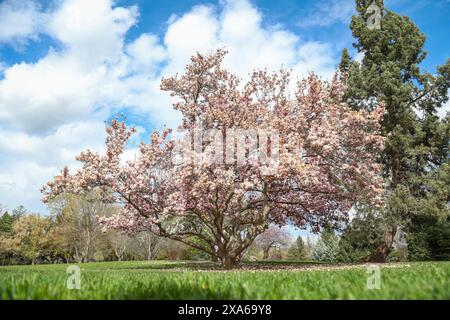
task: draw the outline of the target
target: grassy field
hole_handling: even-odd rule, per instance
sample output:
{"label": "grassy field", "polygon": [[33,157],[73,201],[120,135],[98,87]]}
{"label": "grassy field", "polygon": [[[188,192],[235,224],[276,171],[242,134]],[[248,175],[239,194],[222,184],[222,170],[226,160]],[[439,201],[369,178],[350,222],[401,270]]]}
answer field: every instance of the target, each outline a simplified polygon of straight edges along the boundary
{"label": "grassy field", "polygon": [[111,262],[78,264],[81,268],[81,290],[69,290],[66,286],[67,276],[66,271],[67,265],[10,266],[0,268],[0,299],[7,299],[450,299],[450,262],[443,262],[392,264],[381,266],[381,289],[368,290],[367,285],[368,274],[365,266],[338,266],[316,265],[308,263],[246,263],[243,270],[231,271],[220,271],[209,263],[152,261],[140,262]]}

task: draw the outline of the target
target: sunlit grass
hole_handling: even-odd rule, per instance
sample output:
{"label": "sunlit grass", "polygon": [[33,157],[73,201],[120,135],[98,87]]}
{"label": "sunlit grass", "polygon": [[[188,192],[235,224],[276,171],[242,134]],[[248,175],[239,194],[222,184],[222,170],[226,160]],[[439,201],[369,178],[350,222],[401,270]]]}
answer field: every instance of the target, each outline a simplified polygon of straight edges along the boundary
{"label": "sunlit grass", "polygon": [[[5,299],[450,299],[450,262],[429,262],[390,266],[381,266],[381,289],[369,290],[366,285],[368,275],[364,266],[346,266],[330,267],[305,263],[270,263],[266,264],[256,263],[246,265],[247,270],[219,271],[213,263],[152,261],[130,262],[106,262],[79,264],[81,268],[81,290],[69,290],[66,286],[67,276],[66,271],[67,265],[45,265],[0,267],[0,298]],[[260,270],[260,266],[265,267],[269,266],[269,270]]]}

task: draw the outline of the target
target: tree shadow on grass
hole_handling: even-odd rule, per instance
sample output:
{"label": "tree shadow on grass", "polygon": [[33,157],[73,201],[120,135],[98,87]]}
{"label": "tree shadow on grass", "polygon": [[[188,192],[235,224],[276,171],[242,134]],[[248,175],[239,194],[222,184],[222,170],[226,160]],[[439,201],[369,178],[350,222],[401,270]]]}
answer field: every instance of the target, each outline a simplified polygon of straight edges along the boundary
{"label": "tree shadow on grass", "polygon": [[290,269],[294,268],[298,269],[316,266],[321,266],[328,265],[327,263],[311,261],[299,261],[277,260],[265,260],[263,261],[247,261],[242,263],[242,268],[245,269]]}
{"label": "tree shadow on grass", "polygon": [[190,270],[194,271],[199,270],[213,270],[220,269],[220,265],[216,263],[208,261],[159,261],[156,263],[153,261],[147,261],[149,262],[141,265],[120,267],[113,268],[118,270],[123,269],[148,270],[169,270],[171,269]]}
{"label": "tree shadow on grass", "polygon": [[[196,271],[219,271],[223,270],[219,263],[208,261],[159,261],[156,263],[153,261],[147,261],[149,262],[141,265],[119,267],[113,268],[117,270],[123,269],[144,270],[153,270]],[[282,270],[297,269],[310,268],[316,266],[325,266],[329,264],[309,261],[289,261],[267,260],[265,261],[244,261],[236,268],[231,270],[241,271],[250,270]]]}

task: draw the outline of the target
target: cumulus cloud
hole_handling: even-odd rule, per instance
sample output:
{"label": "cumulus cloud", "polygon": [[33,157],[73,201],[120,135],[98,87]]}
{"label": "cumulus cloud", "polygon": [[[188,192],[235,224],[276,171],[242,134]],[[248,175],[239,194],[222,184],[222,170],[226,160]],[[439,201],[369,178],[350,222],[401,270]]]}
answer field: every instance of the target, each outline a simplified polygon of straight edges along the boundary
{"label": "cumulus cloud", "polygon": [[[181,72],[191,56],[196,52],[205,52],[220,48],[226,48],[229,52],[225,59],[224,64],[243,78],[247,78],[250,72],[258,68],[267,68],[271,70],[276,70],[282,67],[293,69],[294,76],[305,76],[312,71],[328,79],[335,70],[336,56],[328,44],[317,42],[304,42],[296,35],[278,25],[263,26],[263,15],[247,1],[228,0],[222,3],[221,7],[205,5],[197,6],[183,15],[170,17],[167,30],[161,43],[153,36],[142,36],[127,48],[135,47],[133,51],[126,49],[136,57],[143,56],[136,53],[139,47],[147,46],[149,50],[156,52],[147,58],[147,66],[152,65],[154,61],[160,58],[166,63],[156,77],[149,76],[148,72],[140,72],[135,68],[136,74],[125,81],[127,87],[134,90],[126,90],[127,94],[122,102],[140,112],[147,112],[156,123],[163,124],[173,127],[179,123],[180,115],[170,107],[170,100],[168,96],[159,90],[160,76],[168,76]],[[144,65],[140,70],[147,70]]]}
{"label": "cumulus cloud", "polygon": [[[306,70],[299,65],[313,63],[315,72],[328,78],[334,69],[334,55],[331,49],[324,50],[326,45],[314,42],[304,42],[295,34],[278,25],[262,26],[263,17],[261,13],[247,1],[230,0],[225,2],[222,10],[218,11],[216,7],[206,6],[196,7],[183,16],[172,18],[164,40],[169,55],[170,63],[165,71],[172,73],[179,71],[187,62],[192,53],[196,51],[202,52],[224,46],[229,52],[225,61],[226,65],[243,77],[256,68],[278,69],[282,67],[300,70]],[[314,52],[311,48],[320,48],[320,52]]]}
{"label": "cumulus cloud", "polygon": [[7,127],[22,130],[29,133],[45,133],[65,123],[89,116],[90,112],[103,107],[107,104],[110,83],[109,79],[109,70],[101,66],[90,70],[83,71],[79,61],[71,56],[63,53],[50,52],[46,57],[34,64],[20,63],[12,66],[4,71],[4,79],[0,81],[0,123]]}
{"label": "cumulus cloud", "polygon": [[46,19],[45,13],[41,12],[40,8],[38,4],[30,0],[17,1],[13,0],[6,0],[0,4],[0,43],[8,43],[13,45],[17,49],[23,49],[29,39],[36,39],[39,33],[39,29],[43,26]]}
{"label": "cumulus cloud", "polygon": [[150,34],[142,34],[135,40],[127,46],[126,51],[130,58],[130,71],[140,73],[142,73],[154,76],[158,69],[159,64],[164,61],[167,57],[167,53],[165,48],[159,43],[159,39],[154,35]]}
{"label": "cumulus cloud", "polygon": [[73,170],[80,166],[74,158],[79,152],[81,147],[100,152],[104,151],[105,125],[103,121],[84,121],[63,125],[51,134],[43,136],[30,135],[24,132],[11,131],[0,128],[0,180],[0,203],[8,205],[11,209],[21,203],[31,210],[44,211],[44,205],[40,203],[39,189],[54,175],[66,165]]}
{"label": "cumulus cloud", "polygon": [[[12,207],[22,203],[33,209],[41,209],[39,188],[66,164],[73,168],[77,166],[73,157],[85,148],[101,150],[105,135],[105,126],[103,121],[110,117],[111,107],[117,105],[122,91],[117,89],[121,78],[127,71],[124,50],[125,33],[137,21],[137,7],[122,8],[113,8],[110,1],[69,0],[61,2],[53,11],[46,13],[47,24],[27,33],[23,32],[16,34],[30,39],[40,33],[45,33],[61,44],[62,49],[58,50],[51,48],[46,56],[33,63],[20,63],[4,68],[3,77],[0,81],[0,155],[0,203],[6,204]],[[37,5],[32,6],[31,1],[27,8],[33,8],[36,15],[43,14]],[[16,13],[28,19],[29,10],[24,12],[14,7]]]}
{"label": "cumulus cloud", "polygon": [[100,63],[113,63],[118,61],[122,54],[124,40],[124,36],[128,29],[136,23],[138,15],[137,7],[133,6],[129,7],[119,7],[111,8],[112,4],[110,0],[98,0],[94,1],[86,0],[66,0],[52,15],[49,21],[47,32],[56,39],[63,43],[71,56],[75,58],[87,68],[95,67]]}
{"label": "cumulus cloud", "polygon": [[136,7],[124,8],[112,8],[109,0],[90,1],[86,0],[67,0],[53,12],[48,14],[48,23],[40,32],[46,32],[64,46],[62,50],[56,51],[50,48],[48,55],[35,63],[20,63],[4,70],[4,78],[0,83],[0,121],[3,125],[33,133],[45,133],[65,123],[89,116],[92,111],[106,109],[114,102],[116,97],[115,84],[123,70],[120,62],[123,52],[125,32],[136,22],[137,12]]}
{"label": "cumulus cloud", "polygon": [[0,129],[0,154],[7,154],[12,157],[33,159],[37,164],[45,166],[50,166],[73,162],[74,156],[79,150],[81,144],[85,147],[94,150],[102,150],[105,136],[105,125],[103,121],[82,121],[63,125],[59,127],[51,134],[43,136],[31,135],[25,133]]}
{"label": "cumulus cloud", "polygon": [[314,42],[301,42],[298,36],[278,26],[262,27],[262,14],[247,1],[228,1],[223,4],[222,10],[209,6],[198,6],[180,17],[171,19],[163,39],[151,34],[143,34],[125,46],[125,35],[128,29],[135,24],[138,14],[136,7],[112,7],[109,0],[90,1],[86,0],[67,0],[50,15],[45,31],[64,46],[60,51],[50,50],[48,55],[35,63],[23,63],[14,65],[4,70],[4,79],[0,81],[0,121],[3,125],[33,133],[43,134],[69,121],[76,121],[90,115],[91,111],[109,113],[111,108],[125,106],[147,114],[158,123],[176,125],[177,114],[171,110],[168,97],[159,90],[160,77],[174,74],[182,70],[192,54],[225,47],[230,51],[224,63],[243,77],[256,68],[268,67],[274,69],[284,66],[301,75],[312,70],[328,78],[334,69],[334,54],[326,44]]}
{"label": "cumulus cloud", "polygon": [[[22,29],[0,31],[0,42],[11,44],[19,39],[34,39],[40,34],[46,34],[59,44],[58,49],[50,48],[47,55],[32,63],[21,63],[4,67],[0,83],[0,203],[13,207],[22,204],[36,210],[43,210],[38,189],[66,164],[75,168],[74,155],[84,149],[102,150],[104,135],[104,120],[123,108],[141,116],[144,122],[160,129],[164,125],[174,128],[179,124],[180,114],[171,108],[171,98],[159,89],[161,77],[182,72],[191,55],[197,51],[204,52],[224,47],[230,51],[224,64],[244,78],[255,68],[291,68],[295,75],[304,75],[311,70],[328,79],[335,68],[336,55],[327,44],[318,42],[305,42],[297,35],[279,25],[265,25],[263,14],[248,1],[227,0],[216,6],[200,5],[179,16],[173,16],[168,19],[166,32],[161,36],[148,33],[139,34],[135,39],[126,39],[128,30],[138,22],[140,12],[136,6],[125,7],[117,6],[110,0],[62,0],[46,12],[30,0],[18,7],[9,0],[0,4],[0,26],[4,25],[3,17],[18,15],[32,24]],[[133,159],[136,149],[129,149],[122,160]]]}
{"label": "cumulus cloud", "polygon": [[46,208],[40,201],[40,195],[38,190],[42,187],[42,183],[46,181],[51,176],[55,174],[55,167],[49,167],[41,166],[32,160],[24,159],[23,160],[19,159],[13,163],[2,164],[2,169],[0,172],[0,203],[5,206],[9,211],[20,205],[24,205],[28,210],[41,213],[46,212]]}

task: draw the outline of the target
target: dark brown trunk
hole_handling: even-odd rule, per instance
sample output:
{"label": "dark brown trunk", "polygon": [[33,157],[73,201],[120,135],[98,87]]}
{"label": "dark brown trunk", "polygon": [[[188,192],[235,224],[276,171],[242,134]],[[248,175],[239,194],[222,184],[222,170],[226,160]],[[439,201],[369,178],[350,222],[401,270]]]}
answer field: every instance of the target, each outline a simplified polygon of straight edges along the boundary
{"label": "dark brown trunk", "polygon": [[[369,262],[386,262],[391,251],[395,236],[397,232],[397,226],[393,223],[388,225],[386,229],[381,242],[374,252],[363,260]],[[400,157],[398,153],[394,153],[391,158],[392,176],[392,190],[395,190],[400,182]]]}
{"label": "dark brown trunk", "polygon": [[377,262],[382,263],[387,261],[390,251],[391,253],[393,242],[394,242],[394,238],[397,232],[397,226],[393,225],[394,226],[388,226],[383,237],[382,241],[374,252],[366,258],[363,260],[366,262]]}
{"label": "dark brown trunk", "polygon": [[221,258],[221,264],[222,268],[227,270],[232,269],[238,266],[239,262],[238,258],[233,257],[229,256],[224,256],[226,257]]}
{"label": "dark brown trunk", "polygon": [[264,249],[263,252],[263,260],[267,260],[269,257],[269,253],[270,247],[268,247]]}

